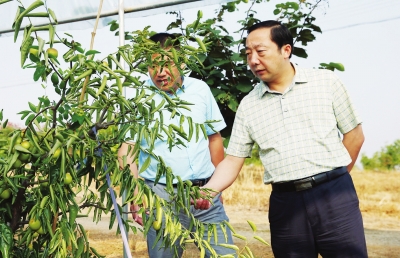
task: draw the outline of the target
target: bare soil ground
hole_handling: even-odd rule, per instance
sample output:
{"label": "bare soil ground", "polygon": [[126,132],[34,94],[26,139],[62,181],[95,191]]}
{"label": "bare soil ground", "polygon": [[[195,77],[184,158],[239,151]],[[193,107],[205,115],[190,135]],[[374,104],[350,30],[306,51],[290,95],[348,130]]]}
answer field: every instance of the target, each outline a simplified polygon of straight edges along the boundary
{"label": "bare soil ground", "polygon": [[[360,199],[360,206],[363,216],[369,258],[400,257],[400,172],[369,172],[355,171],[351,173]],[[233,186],[224,193],[226,200],[226,209],[231,223],[239,234],[246,236],[249,241],[249,246],[256,257],[273,257],[271,249],[253,239],[253,234],[246,220],[252,220],[257,226],[257,235],[262,237],[269,243],[270,235],[268,221],[268,206],[262,205],[255,205],[248,201],[244,206],[235,196],[235,191],[240,191],[241,198],[251,200],[257,196],[257,203],[264,203],[263,198],[269,199],[270,186],[261,185],[257,184],[247,185],[242,183],[237,189]],[[100,253],[112,258],[123,257],[123,248],[121,236],[115,234],[115,228],[108,231],[108,220],[106,216],[97,225],[87,218],[80,218],[81,222],[88,230],[91,245],[97,249]],[[132,257],[143,258],[148,257],[146,243],[141,233],[134,235],[130,232],[129,241]],[[200,257],[196,247],[192,245],[184,252],[184,258],[193,257]],[[239,247],[244,246],[244,242],[239,239],[234,241]],[[240,172],[248,177],[248,172]],[[249,169],[253,173],[255,169]]]}

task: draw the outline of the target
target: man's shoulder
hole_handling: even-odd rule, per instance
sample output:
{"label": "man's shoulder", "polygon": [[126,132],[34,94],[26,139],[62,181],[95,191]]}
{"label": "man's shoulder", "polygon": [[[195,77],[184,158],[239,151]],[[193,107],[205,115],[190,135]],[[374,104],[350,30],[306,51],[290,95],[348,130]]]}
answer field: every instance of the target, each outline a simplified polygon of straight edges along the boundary
{"label": "man's shoulder", "polygon": [[262,87],[264,87],[264,85],[260,82],[258,83],[257,83],[251,91],[242,99],[241,104],[242,102],[247,103],[253,103],[255,100],[260,99],[262,92]]}
{"label": "man's shoulder", "polygon": [[207,84],[203,81],[199,79],[191,77],[184,77],[184,83],[185,87],[190,87],[194,85],[196,86],[203,87],[207,86],[209,88]]}
{"label": "man's shoulder", "polygon": [[332,71],[327,69],[313,68],[296,67],[296,71],[298,74],[299,75],[298,78],[302,78],[309,80],[311,80],[319,78],[325,78],[336,77],[335,73]]}

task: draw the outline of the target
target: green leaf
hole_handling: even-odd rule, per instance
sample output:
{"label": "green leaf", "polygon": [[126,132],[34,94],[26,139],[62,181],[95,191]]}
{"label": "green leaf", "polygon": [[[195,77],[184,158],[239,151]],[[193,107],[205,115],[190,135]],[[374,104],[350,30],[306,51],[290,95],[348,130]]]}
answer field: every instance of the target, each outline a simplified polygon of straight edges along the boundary
{"label": "green leaf", "polygon": [[244,60],[243,59],[240,55],[239,53],[235,53],[231,56],[231,60],[235,62],[239,62]]}
{"label": "green leaf", "polygon": [[340,71],[345,71],[344,65],[340,63],[330,62],[329,65]]}
{"label": "green leaf", "polygon": [[198,59],[202,62],[204,62],[207,57],[205,54],[200,53],[200,54],[197,55]]}
{"label": "green leaf", "polygon": [[35,114],[36,110],[36,107],[33,103],[29,102],[28,103],[29,107]]}
{"label": "green leaf", "polygon": [[286,3],[288,7],[293,9],[297,11],[299,9],[299,5],[295,2],[288,2]]}
{"label": "green leaf", "polygon": [[250,81],[242,81],[235,87],[238,89],[242,92],[246,93],[250,92],[253,88],[253,87]]}
{"label": "green leaf", "polygon": [[36,63],[40,61],[40,59],[36,56],[30,53],[29,55],[29,59],[33,62]]}
{"label": "green leaf", "polygon": [[256,232],[257,230],[257,228],[254,222],[249,220],[247,220],[247,221],[251,228],[253,232]]}
{"label": "green leaf", "polygon": [[149,155],[146,159],[141,168],[140,169],[139,173],[143,172],[144,171],[150,166],[151,160],[151,156]]}
{"label": "green leaf", "polygon": [[84,118],[84,116],[81,116],[77,114],[73,114],[72,117],[72,122],[78,122],[79,124],[83,124]]}
{"label": "green leaf", "polygon": [[1,0],[0,3],[0,5],[11,1],[13,0]]}
{"label": "green leaf", "polygon": [[235,98],[231,96],[231,98],[229,100],[228,106],[232,111],[236,112],[239,104],[236,99],[237,98]]}
{"label": "green leaf", "polygon": [[114,22],[115,23],[112,23],[110,27],[110,31],[114,31],[118,29],[119,27],[118,23]]}
{"label": "green leaf", "polygon": [[92,55],[100,53],[102,53],[96,50],[90,50],[86,52],[85,55],[85,56]]}
{"label": "green leaf", "polygon": [[308,56],[308,55],[305,50],[306,49],[295,47],[294,46],[293,55],[303,58],[307,58]]}
{"label": "green leaf", "polygon": [[13,235],[10,227],[5,224],[1,223],[3,224],[0,224],[0,233],[1,231],[0,240],[0,251],[2,255],[2,257],[10,257],[10,252],[13,245]]}
{"label": "green leaf", "polygon": [[26,119],[25,124],[26,125],[27,125],[32,121],[35,116],[35,114],[32,114]]}
{"label": "green leaf", "polygon": [[36,81],[41,77],[44,72],[45,72],[46,68],[45,66],[40,65],[39,67],[38,65],[34,73],[34,81]]}

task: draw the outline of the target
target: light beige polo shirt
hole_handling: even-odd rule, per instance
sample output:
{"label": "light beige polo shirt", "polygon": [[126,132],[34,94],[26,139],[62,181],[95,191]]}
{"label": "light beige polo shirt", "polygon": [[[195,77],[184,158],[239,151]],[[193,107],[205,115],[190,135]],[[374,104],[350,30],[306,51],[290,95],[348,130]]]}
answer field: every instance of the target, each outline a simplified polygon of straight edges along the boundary
{"label": "light beige polo shirt", "polygon": [[265,83],[261,82],[242,100],[237,111],[229,144],[227,154],[239,157],[249,157],[254,143],[258,144],[260,148],[260,157],[265,169],[264,178],[264,184],[288,181],[307,177],[339,167],[348,165],[351,161],[350,155],[342,143],[341,134],[345,134],[355,128],[361,121],[350,99],[346,89],[336,74],[331,71],[323,69],[303,69],[293,65],[295,69],[295,76],[292,83],[283,94],[278,92],[271,91]]}

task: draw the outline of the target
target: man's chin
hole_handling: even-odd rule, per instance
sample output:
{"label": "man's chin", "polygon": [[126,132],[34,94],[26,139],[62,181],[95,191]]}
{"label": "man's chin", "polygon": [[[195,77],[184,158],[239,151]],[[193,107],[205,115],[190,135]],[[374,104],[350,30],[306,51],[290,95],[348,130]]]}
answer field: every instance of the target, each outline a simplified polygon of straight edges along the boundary
{"label": "man's chin", "polygon": [[172,88],[172,87],[168,85],[163,85],[165,86],[158,86],[159,89],[166,92],[170,92]]}

